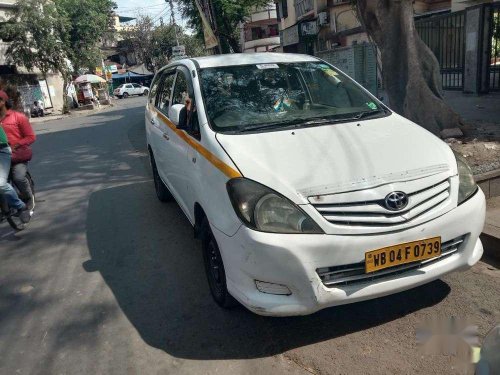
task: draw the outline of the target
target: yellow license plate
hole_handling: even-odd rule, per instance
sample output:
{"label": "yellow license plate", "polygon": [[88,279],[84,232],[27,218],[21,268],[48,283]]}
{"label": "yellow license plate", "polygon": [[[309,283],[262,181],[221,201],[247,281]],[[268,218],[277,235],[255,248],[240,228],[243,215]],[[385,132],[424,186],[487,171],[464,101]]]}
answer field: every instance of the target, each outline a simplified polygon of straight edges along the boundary
{"label": "yellow license plate", "polygon": [[426,239],[390,246],[365,253],[365,272],[369,273],[383,269],[399,265],[433,258],[441,255],[441,237],[435,237]]}

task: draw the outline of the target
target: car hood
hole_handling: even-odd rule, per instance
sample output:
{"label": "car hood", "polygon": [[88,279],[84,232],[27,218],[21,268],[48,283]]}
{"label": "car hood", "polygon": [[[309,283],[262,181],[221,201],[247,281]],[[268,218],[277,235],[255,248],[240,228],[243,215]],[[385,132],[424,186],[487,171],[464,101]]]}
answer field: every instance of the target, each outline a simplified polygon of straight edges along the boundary
{"label": "car hood", "polygon": [[297,204],[306,204],[308,196],[326,195],[371,188],[393,182],[414,180],[437,174],[455,175],[457,171],[455,158],[450,148],[442,141],[423,128],[396,114],[385,117],[356,122],[334,124],[288,130],[246,134],[217,134],[217,139],[244,176],[267,186],[286,196]]}

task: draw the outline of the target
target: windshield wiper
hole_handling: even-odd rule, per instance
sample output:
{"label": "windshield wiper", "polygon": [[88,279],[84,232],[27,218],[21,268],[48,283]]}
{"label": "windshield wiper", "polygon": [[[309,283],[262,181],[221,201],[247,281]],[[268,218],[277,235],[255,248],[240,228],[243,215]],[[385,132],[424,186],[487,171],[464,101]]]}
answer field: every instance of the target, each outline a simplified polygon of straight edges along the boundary
{"label": "windshield wiper", "polygon": [[360,112],[356,114],[352,117],[352,119],[357,120],[364,118],[370,117],[374,115],[377,115],[383,112],[384,113],[386,113],[386,111],[382,109],[378,109],[378,110]]}
{"label": "windshield wiper", "polygon": [[239,129],[239,132],[249,132],[257,130],[269,129],[282,128],[287,128],[291,126],[294,126],[306,122],[302,119],[294,119],[296,120],[292,120],[284,122],[280,122],[270,123],[254,126],[251,125],[243,127],[244,128]]}
{"label": "windshield wiper", "polygon": [[372,116],[381,113],[381,112],[386,113],[386,111],[382,109],[371,111],[366,111],[357,113],[352,117],[337,117],[338,115],[334,117],[320,117],[307,120],[308,119],[298,119],[287,121],[271,123],[264,124],[255,126],[249,125],[242,128],[237,131],[239,132],[250,132],[260,130],[281,128],[284,129],[292,127],[308,126],[313,125],[333,123],[344,122],[355,120]]}

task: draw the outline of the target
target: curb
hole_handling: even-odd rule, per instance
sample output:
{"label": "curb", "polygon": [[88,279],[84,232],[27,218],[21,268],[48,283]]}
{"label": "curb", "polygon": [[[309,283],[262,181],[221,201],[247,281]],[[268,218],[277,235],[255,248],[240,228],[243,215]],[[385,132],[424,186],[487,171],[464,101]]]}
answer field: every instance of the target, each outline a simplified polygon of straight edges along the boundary
{"label": "curb", "polygon": [[107,105],[103,108],[99,109],[85,110],[79,110],[81,111],[75,110],[71,111],[69,114],[53,115],[48,115],[43,117],[33,118],[30,119],[30,123],[36,125],[34,124],[44,123],[49,121],[53,121],[70,118],[83,117],[91,115],[102,112],[105,112],[115,107],[115,104],[111,103],[112,104]]}
{"label": "curb", "polygon": [[474,177],[479,186],[483,191],[487,199],[495,197],[500,196],[500,169],[496,169],[485,173],[474,175]]}

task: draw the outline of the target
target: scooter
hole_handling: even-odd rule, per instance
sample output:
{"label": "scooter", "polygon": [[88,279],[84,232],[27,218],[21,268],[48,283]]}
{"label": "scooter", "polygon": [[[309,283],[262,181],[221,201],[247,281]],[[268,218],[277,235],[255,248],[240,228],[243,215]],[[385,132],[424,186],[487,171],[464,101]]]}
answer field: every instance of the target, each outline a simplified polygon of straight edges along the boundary
{"label": "scooter", "polygon": [[[0,223],[7,221],[12,228],[17,231],[21,231],[26,228],[27,224],[22,222],[20,218],[16,214],[16,210],[10,209],[4,196],[0,194]],[[13,183],[10,174],[8,181],[13,187],[16,191],[18,195],[23,202],[28,203],[30,198],[23,197],[20,192],[17,186]],[[27,172],[26,176],[30,184],[33,195],[32,199],[35,200],[35,194],[34,183],[32,178],[29,172]],[[33,212],[30,213],[33,215]]]}

